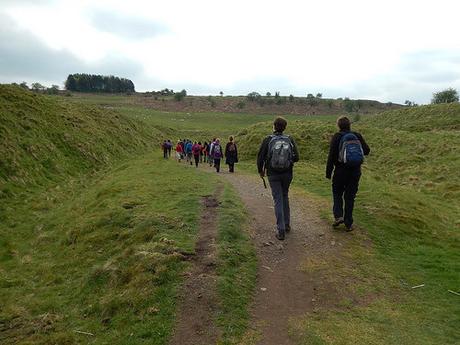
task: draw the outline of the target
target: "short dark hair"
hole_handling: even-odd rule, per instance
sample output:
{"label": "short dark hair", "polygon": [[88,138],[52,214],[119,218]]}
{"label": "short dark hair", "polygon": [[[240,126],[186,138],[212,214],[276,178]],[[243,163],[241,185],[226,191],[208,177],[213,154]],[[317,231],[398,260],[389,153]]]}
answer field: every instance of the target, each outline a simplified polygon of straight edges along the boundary
{"label": "short dark hair", "polygon": [[274,121],[274,123],[273,123],[275,131],[279,132],[283,132],[285,129],[287,125],[287,121],[282,117],[277,117]]}
{"label": "short dark hair", "polygon": [[350,130],[351,126],[351,122],[349,118],[345,116],[342,116],[337,119],[337,126],[338,126],[340,130]]}

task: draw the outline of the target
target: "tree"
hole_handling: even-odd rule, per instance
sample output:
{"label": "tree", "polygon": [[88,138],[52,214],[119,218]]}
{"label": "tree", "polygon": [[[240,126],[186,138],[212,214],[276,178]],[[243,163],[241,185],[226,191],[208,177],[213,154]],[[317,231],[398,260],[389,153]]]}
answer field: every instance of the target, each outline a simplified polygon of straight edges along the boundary
{"label": "tree", "polygon": [[36,83],[32,83],[32,90],[35,91],[43,91],[45,88],[45,86],[44,86],[38,82],[34,82]]}
{"label": "tree", "polygon": [[266,94],[267,97],[270,97],[271,95],[270,91],[269,93],[268,91]]}
{"label": "tree", "polygon": [[316,105],[318,103],[317,99],[313,96],[313,94],[309,93],[311,94],[308,94],[306,98],[307,104],[308,104],[312,107]]}
{"label": "tree", "polygon": [[457,90],[452,88],[447,89],[439,92],[433,93],[433,97],[431,103],[434,104],[447,103],[458,102],[459,100],[459,96]]}
{"label": "tree", "polygon": [[224,94],[223,91],[220,91],[219,93],[222,98]]}
{"label": "tree", "polygon": [[281,92],[277,91],[275,93],[275,99],[278,99],[280,97],[280,93]]}
{"label": "tree", "polygon": [[187,93],[185,89],[184,88],[181,92],[177,93],[174,94],[174,99],[177,101],[181,101],[186,97]]}
{"label": "tree", "polygon": [[294,97],[291,93],[291,95],[289,95],[289,101],[292,102],[294,101]]}
{"label": "tree", "polygon": [[53,85],[49,88],[47,88],[46,92],[49,94],[54,94],[54,95],[59,93],[59,86],[57,85]]}
{"label": "tree", "polygon": [[316,98],[317,98],[321,99],[322,97],[322,93],[317,93]]}
{"label": "tree", "polygon": [[29,90],[29,88],[27,84],[28,83],[24,81],[18,85],[20,86],[20,87],[24,89]]}
{"label": "tree", "polygon": [[259,93],[255,92],[252,92],[250,93],[246,96],[249,101],[255,101],[261,98],[261,95]]}

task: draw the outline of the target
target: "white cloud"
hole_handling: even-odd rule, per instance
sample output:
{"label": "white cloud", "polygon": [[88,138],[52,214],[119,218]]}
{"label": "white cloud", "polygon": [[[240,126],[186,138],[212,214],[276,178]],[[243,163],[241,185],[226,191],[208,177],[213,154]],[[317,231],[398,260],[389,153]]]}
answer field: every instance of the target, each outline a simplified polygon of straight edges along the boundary
{"label": "white cloud", "polygon": [[[0,8],[15,20],[17,24],[28,30],[52,49],[69,51],[78,58],[89,63],[96,63],[115,55],[140,63],[145,72],[139,89],[148,89],[177,85],[189,85],[191,93],[209,93],[213,90],[232,90],[236,93],[270,87],[272,91],[285,88],[287,93],[302,94],[317,90],[327,96],[373,97],[380,100],[403,102],[406,95],[417,95],[417,102],[428,102],[431,96],[427,89],[440,86],[444,81],[455,87],[459,86],[458,78],[449,75],[449,68],[459,68],[456,61],[444,62],[450,52],[455,55],[460,49],[456,35],[460,3],[452,0],[424,1],[400,0],[374,1],[366,0],[286,1],[153,1],[143,0],[119,1],[101,0],[97,2],[83,1],[59,1],[34,5],[31,1],[9,2]],[[436,59],[418,60],[415,55],[428,50],[443,53]]]}

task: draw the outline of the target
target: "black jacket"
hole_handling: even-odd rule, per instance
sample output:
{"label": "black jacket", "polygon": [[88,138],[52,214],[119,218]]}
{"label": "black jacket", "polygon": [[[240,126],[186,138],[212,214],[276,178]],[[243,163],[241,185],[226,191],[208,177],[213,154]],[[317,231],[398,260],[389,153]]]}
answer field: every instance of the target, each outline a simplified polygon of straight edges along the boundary
{"label": "black jacket", "polygon": [[[331,178],[332,173],[334,169],[337,171],[345,168],[344,164],[338,161],[339,150],[340,140],[343,135],[350,131],[342,131],[335,133],[331,140],[330,145],[329,153],[326,168],[326,178]],[[364,155],[368,155],[370,153],[370,149],[361,134],[356,132],[351,131],[351,133],[355,134],[360,141],[362,146]],[[359,169],[360,167],[356,168]]]}
{"label": "black jacket", "polygon": [[[267,175],[279,174],[285,172],[273,171],[267,163],[268,155],[268,149],[269,143],[272,137],[271,135],[265,138],[262,142],[258,152],[257,161],[257,165],[259,174],[267,170]],[[298,151],[297,146],[293,138],[287,135],[290,139],[293,146],[293,162],[299,162],[299,155]],[[274,132],[273,135],[286,135],[280,132]],[[292,164],[289,170],[292,173],[293,166]]]}

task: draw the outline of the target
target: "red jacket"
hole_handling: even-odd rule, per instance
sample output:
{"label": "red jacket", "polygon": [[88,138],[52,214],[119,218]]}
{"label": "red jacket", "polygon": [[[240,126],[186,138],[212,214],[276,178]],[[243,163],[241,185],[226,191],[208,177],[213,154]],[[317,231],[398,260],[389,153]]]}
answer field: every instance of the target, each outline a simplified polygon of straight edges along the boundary
{"label": "red jacket", "polygon": [[180,144],[181,143],[177,144],[176,148],[176,152],[182,153],[183,152],[183,148],[182,147]]}

